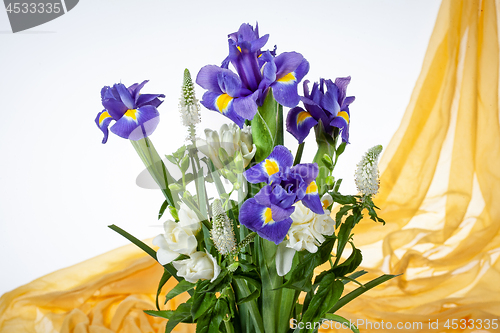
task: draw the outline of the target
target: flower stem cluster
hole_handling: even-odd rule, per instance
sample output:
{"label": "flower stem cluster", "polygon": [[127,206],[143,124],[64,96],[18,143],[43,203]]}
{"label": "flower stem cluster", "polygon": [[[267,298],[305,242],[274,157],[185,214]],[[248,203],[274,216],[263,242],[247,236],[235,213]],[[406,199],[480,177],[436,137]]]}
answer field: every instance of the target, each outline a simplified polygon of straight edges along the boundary
{"label": "flower stem cluster", "polygon": [[230,221],[223,208],[220,199],[215,199],[212,205],[213,217],[213,222],[211,232],[211,238],[220,254],[226,255],[236,250],[236,242],[233,229]]}
{"label": "flower stem cluster", "polygon": [[194,143],[196,130],[195,125],[201,122],[200,111],[200,106],[198,101],[195,96],[194,86],[189,70],[185,68],[184,74],[184,78],[182,87],[181,92],[181,96],[179,104],[179,108],[181,115],[182,121],[184,126],[188,127],[189,134],[188,139]]}
{"label": "flower stem cluster", "polygon": [[369,149],[358,164],[355,174],[355,181],[358,191],[362,193],[363,196],[368,196],[378,194],[379,184],[378,159],[382,149],[382,145],[378,145]]}

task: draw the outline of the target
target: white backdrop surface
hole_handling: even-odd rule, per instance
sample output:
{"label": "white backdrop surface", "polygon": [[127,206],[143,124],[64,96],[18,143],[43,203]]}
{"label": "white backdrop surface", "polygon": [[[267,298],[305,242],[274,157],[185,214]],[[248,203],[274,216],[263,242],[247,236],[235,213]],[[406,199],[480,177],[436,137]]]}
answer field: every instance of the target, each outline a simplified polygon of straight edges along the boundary
{"label": "white backdrop surface", "polygon": [[[60,268],[66,267],[126,244],[126,240],[105,227],[114,223],[140,238],[153,237],[162,230],[156,216],[163,199],[161,191],[144,189],[136,185],[136,178],[143,169],[142,163],[129,142],[111,134],[107,144],[101,145],[102,134],[93,121],[100,110],[100,88],[120,81],[126,85],[150,79],[143,92],[165,93],[165,101],[159,108],[162,121],[151,138],[160,153],[169,153],[181,145],[186,133],[181,124],[177,106],[184,67],[190,69],[193,76],[206,64],[219,64],[227,55],[227,34],[237,31],[241,23],[259,24],[260,34],[270,33],[270,39],[266,47],[278,46],[278,52],[295,51],[302,53],[310,63],[311,68],[306,78],[313,82],[323,77],[353,76],[347,94],[357,96],[351,107],[350,145],[336,166],[335,177],[344,179],[341,192],[355,193],[353,177],[355,165],[366,150],[376,144],[386,145],[399,124],[419,72],[439,6],[440,0],[276,1],[174,1],[144,0],[140,1],[82,0],[73,10],[55,20],[21,33],[11,34],[6,11],[0,7],[0,87],[1,105],[0,138],[0,294]],[[206,127],[217,128],[228,119],[204,109],[199,134]],[[312,136],[307,140],[304,161],[312,159],[315,147]],[[291,146],[297,143],[289,134],[285,142]],[[204,90],[197,86],[197,97],[201,99]]]}

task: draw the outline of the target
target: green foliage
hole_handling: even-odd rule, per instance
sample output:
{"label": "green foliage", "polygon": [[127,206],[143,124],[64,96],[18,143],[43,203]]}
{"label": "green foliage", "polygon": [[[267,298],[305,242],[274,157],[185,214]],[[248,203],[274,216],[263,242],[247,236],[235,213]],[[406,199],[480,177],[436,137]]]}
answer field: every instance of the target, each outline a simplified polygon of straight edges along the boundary
{"label": "green foliage", "polygon": [[274,98],[271,89],[269,91],[262,106],[258,108],[257,114],[256,114],[251,122],[253,142],[257,146],[257,150],[254,161],[259,162],[265,159],[272,151],[274,147],[278,144],[280,132],[282,133],[283,129],[278,126],[279,119],[278,105]]}

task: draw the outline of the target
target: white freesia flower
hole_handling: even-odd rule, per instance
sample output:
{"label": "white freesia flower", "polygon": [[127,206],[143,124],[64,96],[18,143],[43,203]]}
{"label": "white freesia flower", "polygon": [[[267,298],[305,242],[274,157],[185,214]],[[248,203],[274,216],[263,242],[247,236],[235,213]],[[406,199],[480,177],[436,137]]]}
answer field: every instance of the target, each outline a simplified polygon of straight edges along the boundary
{"label": "white freesia flower", "polygon": [[177,269],[178,276],[183,277],[187,281],[192,283],[196,283],[199,279],[208,280],[208,278],[212,282],[217,278],[221,271],[221,269],[218,265],[216,260],[213,256],[208,253],[204,252],[196,252],[191,254],[189,259],[179,261],[175,261],[171,264]]}
{"label": "white freesia flower", "polygon": [[302,201],[300,201],[295,204],[294,205],[295,209],[293,213],[292,213],[290,217],[292,220],[294,225],[301,224],[306,224],[311,222],[314,218],[316,214],[308,208],[307,207],[303,205]]}
{"label": "white freesia flower", "polygon": [[160,264],[164,265],[169,263],[176,259],[180,254],[189,255],[196,251],[197,245],[197,240],[191,229],[185,228],[179,223],[169,220],[164,223],[165,234],[160,234],[153,239],[153,245],[159,246],[157,253],[157,258]]}
{"label": "white freesia flower", "polygon": [[323,243],[325,239],[323,235],[331,236],[334,232],[335,226],[335,222],[330,216],[330,210],[324,210],[325,213],[320,215],[320,214],[316,215],[310,226],[312,232],[315,238],[321,243]]}
{"label": "white freesia flower", "polygon": [[179,220],[179,224],[182,228],[186,230],[190,230],[192,234],[196,235],[200,231],[202,226],[199,218],[195,212],[188,207],[185,203],[181,203],[178,213]]}
{"label": "white freesia flower", "polygon": [[234,157],[236,152],[240,151],[242,155],[245,167],[249,164],[256,152],[256,147],[252,140],[251,131],[251,127],[245,125],[243,129],[240,129],[235,123],[222,125],[219,132],[207,129],[205,131],[206,140],[200,139],[196,139],[196,146],[202,153],[209,157],[218,169],[222,169],[224,166],[219,157],[219,151],[221,147],[226,151],[229,157]]}
{"label": "white freesia flower", "polygon": [[[334,233],[335,223],[330,216],[330,211],[325,209],[323,214],[317,214],[313,212],[308,208],[304,206],[302,202],[294,204],[295,209],[291,216],[293,222],[288,232],[288,239],[282,242],[278,247],[276,257],[276,266],[278,275],[283,276],[289,272],[291,268],[294,255],[296,251],[306,250],[311,253],[317,252],[318,248],[325,240],[324,234],[329,236]],[[325,208],[330,206],[333,201],[330,195],[324,195],[321,200]]]}

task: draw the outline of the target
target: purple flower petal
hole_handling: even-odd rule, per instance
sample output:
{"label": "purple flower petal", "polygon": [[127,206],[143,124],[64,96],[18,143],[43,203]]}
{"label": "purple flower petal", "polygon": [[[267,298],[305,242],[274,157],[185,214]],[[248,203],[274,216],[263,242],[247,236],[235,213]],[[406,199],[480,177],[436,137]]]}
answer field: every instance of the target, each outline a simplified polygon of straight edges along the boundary
{"label": "purple flower petal", "polygon": [[218,78],[218,74],[224,71],[231,71],[214,65],[207,65],[200,69],[196,79],[196,83],[205,89],[219,94],[223,93],[219,85]]}
{"label": "purple flower petal", "polygon": [[232,97],[240,97],[240,92],[242,85],[240,78],[235,74],[229,70],[222,70],[217,75],[217,80],[221,91],[226,93]]}
{"label": "purple flower petal", "polygon": [[227,94],[223,93],[217,93],[208,91],[204,93],[201,103],[208,109],[222,114],[230,119],[234,122],[242,129],[244,124],[244,119],[235,112],[233,107],[234,99]]}
{"label": "purple flower petal", "polygon": [[164,101],[162,101],[157,98],[165,98],[165,95],[161,94],[141,94],[137,97],[136,102],[136,104],[138,108],[145,105],[151,105],[155,107],[157,107]]}
{"label": "purple flower petal", "polygon": [[299,175],[304,181],[307,185],[314,181],[318,175],[319,171],[318,166],[316,163],[306,163],[304,164],[298,164],[294,166],[291,170],[294,174]]}
{"label": "purple flower petal", "polygon": [[270,176],[277,173],[281,170],[285,170],[293,165],[293,156],[287,148],[278,144],[274,149],[268,157],[256,165],[245,171],[244,174],[248,182],[253,183],[268,182]]}
{"label": "purple flower petal", "polygon": [[108,127],[110,123],[113,119],[105,109],[97,114],[95,121],[98,127],[100,128],[104,135],[102,142],[104,144],[106,143],[108,138],[109,132]]}
{"label": "purple flower petal", "polygon": [[274,221],[272,218],[272,212],[271,208],[258,204],[253,197],[244,202],[240,210],[239,217],[240,223],[249,229],[256,232],[259,236],[263,238],[278,244],[284,239],[289,229],[293,222],[291,218],[287,218],[278,222]]}
{"label": "purple flower petal", "polygon": [[342,138],[343,142],[349,143],[348,139],[349,137],[349,128],[350,116],[348,112],[344,111],[340,111],[335,118],[331,121],[330,125],[334,127],[336,127],[342,130]]}
{"label": "purple flower petal", "polygon": [[123,84],[119,83],[114,85],[114,87],[118,93],[122,102],[129,110],[134,109],[135,109],[135,101],[127,88]]}
{"label": "purple flower petal", "polygon": [[127,88],[128,89],[131,95],[133,100],[137,103],[137,100],[140,94],[140,91],[149,80],[144,80],[142,83],[138,84],[136,83]]}
{"label": "purple flower petal", "polygon": [[318,189],[316,184],[313,180],[307,187],[305,196],[302,199],[302,203],[308,208],[317,214],[324,214],[324,212],[320,198],[318,193]]}
{"label": "purple flower petal", "polygon": [[351,78],[350,76],[346,77],[336,78],[335,83],[335,84],[339,89],[339,100],[340,102],[344,100],[346,96],[346,92],[347,86],[350,82]]}
{"label": "purple flower petal", "polygon": [[302,62],[304,58],[300,53],[294,52],[284,52],[275,58],[274,61],[277,67],[277,74],[276,72],[277,79],[281,79],[288,74],[295,71],[299,66]]}
{"label": "purple flower petal", "polygon": [[128,110],[121,119],[120,119],[111,127],[111,131],[115,134],[123,138],[133,140],[138,140],[150,135],[151,135],[156,128],[159,122],[159,113],[155,107],[148,105],[134,110]]}
{"label": "purple flower petal", "polygon": [[259,89],[249,96],[236,98],[234,101],[234,111],[241,117],[245,119],[252,120],[257,112],[258,108],[256,102],[260,92]]}
{"label": "purple flower petal", "polygon": [[295,107],[289,111],[287,116],[286,123],[287,131],[289,132],[298,140],[299,144],[302,143],[309,133],[311,128],[315,126],[318,122],[314,119],[310,113],[299,107]]}
{"label": "purple flower petal", "polygon": [[128,109],[127,106],[120,101],[115,99],[106,99],[101,102],[104,107],[109,113],[114,120],[118,121],[125,113]]}

